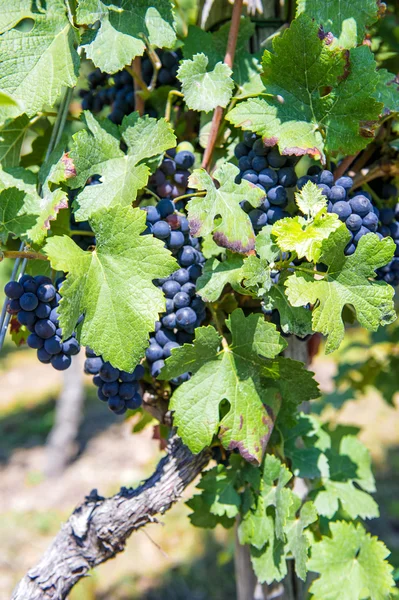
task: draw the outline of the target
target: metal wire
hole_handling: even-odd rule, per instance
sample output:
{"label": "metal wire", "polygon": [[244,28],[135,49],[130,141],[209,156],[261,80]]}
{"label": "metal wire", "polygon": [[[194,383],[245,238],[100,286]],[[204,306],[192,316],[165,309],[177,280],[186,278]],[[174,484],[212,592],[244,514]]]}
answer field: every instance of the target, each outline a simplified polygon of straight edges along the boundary
{"label": "metal wire", "polygon": [[[7,331],[11,316],[7,311],[8,302],[10,302],[6,296],[2,309],[0,319],[0,351],[2,349]],[[22,259],[18,257],[15,261],[10,281],[16,281],[20,263]],[[19,274],[18,279],[22,276],[25,270],[27,262],[27,259],[24,259],[22,263],[21,270]],[[24,251],[25,244],[21,243],[20,247],[20,251]]]}

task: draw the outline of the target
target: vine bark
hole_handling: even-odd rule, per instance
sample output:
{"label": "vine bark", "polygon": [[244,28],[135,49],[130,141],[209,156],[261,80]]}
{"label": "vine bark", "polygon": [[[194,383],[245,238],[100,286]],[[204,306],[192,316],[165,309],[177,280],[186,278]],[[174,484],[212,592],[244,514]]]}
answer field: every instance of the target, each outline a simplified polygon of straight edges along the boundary
{"label": "vine bark", "polygon": [[175,436],[169,442],[166,456],[161,460],[152,476],[136,489],[122,488],[118,494],[109,498],[104,498],[98,495],[97,490],[93,490],[75,510],[63,526],[38,564],[25,575],[14,591],[12,600],[64,600],[74,585],[94,567],[112,558],[124,550],[126,541],[133,532],[151,522],[157,522],[156,515],[165,513],[180,497],[185,488],[208,465],[211,455],[208,449],[194,456]]}

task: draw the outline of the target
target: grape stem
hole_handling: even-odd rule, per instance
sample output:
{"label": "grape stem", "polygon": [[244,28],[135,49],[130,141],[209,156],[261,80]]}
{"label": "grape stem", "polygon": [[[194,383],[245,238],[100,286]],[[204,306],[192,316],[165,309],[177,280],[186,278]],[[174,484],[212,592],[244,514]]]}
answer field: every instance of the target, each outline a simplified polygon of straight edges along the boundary
{"label": "grape stem", "polygon": [[173,202],[176,203],[184,199],[194,197],[201,197],[205,196],[207,192],[204,190],[205,191],[201,191],[193,193],[185,194],[174,198]]}
{"label": "grape stem", "polygon": [[354,179],[354,183],[352,189],[356,189],[364,184],[377,178],[389,176],[394,176],[399,175],[399,165],[395,163],[390,163],[382,165],[378,164],[372,168],[365,174],[360,174]]}
{"label": "grape stem", "polygon": [[141,57],[137,56],[132,62],[131,72],[133,77],[133,84],[135,100],[135,108],[141,117],[144,114],[145,102],[141,92],[141,90],[149,90],[145,84],[142,79],[141,64]]}
{"label": "grape stem", "polygon": [[150,92],[154,90],[157,82],[158,73],[162,66],[162,64],[157,54],[152,47],[147,39],[146,40],[147,52],[153,67],[153,73],[151,81],[148,89]]}
{"label": "grape stem", "polygon": [[210,304],[209,303],[208,307],[212,315],[212,319],[215,326],[218,332],[222,339],[222,345],[224,350],[227,351],[229,350],[229,346],[227,341],[224,335],[222,326],[220,322],[218,317],[217,312],[214,307]]}
{"label": "grape stem", "polygon": [[[235,0],[232,15],[227,46],[227,50],[223,61],[232,69],[233,65],[239,29],[243,2],[243,0]],[[202,163],[202,167],[209,171],[212,159],[213,152],[215,147],[223,114],[223,107],[217,106],[214,112],[207,147],[206,145]]]}
{"label": "grape stem", "polygon": [[69,235],[70,237],[77,236],[81,236],[94,237],[94,232],[90,231],[82,230],[71,230],[69,231]]}
{"label": "grape stem", "polygon": [[146,193],[152,196],[158,201],[162,200],[161,199],[161,197],[157,195],[157,194],[147,187],[145,187],[143,188]]}
{"label": "grape stem", "polygon": [[0,251],[0,262],[5,258],[16,259],[20,259],[20,258],[24,259],[41,260],[48,260],[48,257],[46,255],[33,251]]}
{"label": "grape stem", "polygon": [[169,122],[170,122],[171,112],[172,107],[173,99],[174,96],[179,97],[184,97],[184,94],[177,90],[170,90],[168,94],[167,102],[165,110],[165,120]]}

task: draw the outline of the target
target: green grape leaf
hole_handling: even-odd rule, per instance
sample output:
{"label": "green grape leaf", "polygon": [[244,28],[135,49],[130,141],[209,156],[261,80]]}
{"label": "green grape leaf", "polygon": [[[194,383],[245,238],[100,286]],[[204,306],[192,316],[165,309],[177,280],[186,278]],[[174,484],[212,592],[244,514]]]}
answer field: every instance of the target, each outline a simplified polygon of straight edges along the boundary
{"label": "green grape leaf", "polygon": [[227,284],[231,285],[233,289],[239,293],[246,294],[246,290],[241,285],[242,278],[241,271],[244,261],[243,256],[227,251],[226,260],[221,262],[216,258],[207,260],[203,268],[202,274],[196,282],[197,292],[206,302],[216,302],[222,294],[224,288]]}
{"label": "green grape leaf", "polygon": [[255,296],[253,297],[261,296],[271,288],[272,285],[271,272],[268,262],[256,256],[252,255],[245,259],[241,272],[244,288],[247,289],[245,293]]}
{"label": "green grape leaf", "polygon": [[383,104],[383,109],[382,114],[386,115],[399,112],[399,82],[397,77],[385,69],[379,69],[378,74],[380,80],[376,90],[374,93],[374,98],[379,102]]}
{"label": "green grape leaf", "polygon": [[[69,21],[65,4],[60,0],[47,0],[45,9],[41,6],[40,10],[34,10],[31,0],[19,0],[16,12],[11,1],[7,0],[6,5],[1,8],[5,15],[0,32],[0,53],[3,58],[2,69],[0,75],[0,89],[9,94],[20,103],[19,114],[25,111],[29,117],[42,110],[45,105],[54,106],[64,86],[73,87],[77,79],[80,61],[76,49],[78,39],[76,31]],[[15,28],[18,22],[24,19],[30,19],[35,22],[31,32],[22,31]],[[8,11],[15,16],[10,19],[7,15]]]}
{"label": "green grape leaf", "polygon": [[[257,56],[251,55],[248,51],[248,43],[254,32],[255,26],[249,18],[241,17],[236,49],[234,60],[232,77],[238,88],[239,92],[238,97],[243,98],[251,95],[255,95],[262,92],[263,88],[262,82],[260,77],[261,67]],[[225,23],[214,33],[206,32],[199,27],[191,26],[188,29],[188,33],[183,48],[183,54],[185,59],[191,59],[197,54],[203,52],[206,48],[206,55],[209,61],[209,68],[214,68],[216,64],[223,61],[226,52],[230,23]]]}
{"label": "green grape leaf", "polygon": [[297,421],[293,427],[283,426],[281,431],[284,439],[284,447],[285,455],[290,459],[292,467],[292,471],[295,476],[303,478],[318,479],[322,477],[329,478],[330,471],[326,451],[331,447],[331,440],[329,434],[323,430],[321,422],[313,415],[306,415],[302,413],[298,416]]}
{"label": "green grape leaf", "polygon": [[[272,324],[266,323],[261,315],[255,313],[245,318],[241,309],[236,309],[225,323],[233,335],[232,344],[220,351],[221,339],[213,327],[197,328],[194,344],[174,349],[159,378],[168,380],[187,371],[192,373],[192,378],[175,390],[170,403],[170,408],[174,413],[174,422],[183,441],[195,453],[211,443],[220,426],[219,436],[224,446],[230,450],[237,448],[245,459],[256,464],[261,462],[280,404],[277,387],[273,379],[276,369],[271,359],[281,352],[286,345]],[[222,400],[228,400],[230,407],[220,421],[219,411]]]}
{"label": "green grape leaf", "polygon": [[303,306],[308,303],[317,304],[313,310],[312,329],[328,336],[326,347],[327,354],[338,348],[344,336],[344,324],[342,318],[342,309],[348,304],[354,307],[360,325],[375,332],[380,325],[391,323],[396,317],[392,301],[394,289],[385,283],[370,281],[375,275],[375,270],[390,262],[396,246],[391,238],[380,240],[376,234],[367,234],[361,238],[354,254],[348,257],[344,255],[344,249],[351,237],[345,227],[341,227],[323,243],[320,261],[329,267],[323,279],[316,280],[293,274],[286,281],[287,297],[292,306]]}
{"label": "green grape leaf", "polygon": [[69,273],[62,287],[62,299],[60,303],[60,323],[65,337],[69,337],[74,330],[80,315],[84,313],[84,320],[80,327],[80,340],[83,345],[90,346],[98,354],[118,368],[131,372],[142,358],[148,342],[148,337],[160,313],[165,311],[165,299],[162,291],[152,283],[153,279],[165,277],[177,268],[177,263],[161,242],[153,237],[140,235],[145,229],[145,212],[137,208],[116,206],[98,212],[91,218],[90,223],[96,237],[96,249],[92,252],[84,252],[67,236],[50,238],[45,247],[53,268]]}
{"label": "green grape leaf", "polygon": [[359,598],[371,598],[375,600],[387,600],[394,585],[394,581],[392,577],[392,568],[386,560],[389,552],[384,544],[375,537],[366,532],[364,528],[360,523],[335,522],[330,524],[331,536],[323,536],[321,541],[312,545],[312,555],[308,563],[308,570],[321,574],[319,578],[313,582],[310,589],[312,600],[359,600]]}
{"label": "green grape leaf", "polygon": [[375,492],[375,484],[371,469],[371,460],[367,448],[353,435],[342,436],[338,448],[327,449],[325,453],[329,467],[329,473],[322,478],[323,489],[316,494],[315,503],[318,513],[331,519],[339,509],[339,502],[348,515],[353,519],[360,517],[364,519],[369,518],[374,518],[379,516],[378,506],[372,497],[367,492]]}
{"label": "green grape leaf", "polygon": [[23,237],[30,228],[36,224],[37,216],[32,214],[26,213],[25,200],[25,192],[14,187],[10,187],[0,192],[0,242],[5,244],[9,236],[16,237]]}
{"label": "green grape leaf", "polygon": [[273,455],[266,455],[263,471],[263,475],[256,504],[247,511],[238,527],[238,536],[241,544],[247,543],[251,546],[251,559],[256,575],[261,583],[281,580],[286,575],[286,565],[285,560],[290,553],[296,559],[296,571],[299,577],[305,580],[308,555],[309,542],[304,532],[307,527],[317,519],[317,513],[312,502],[307,502],[302,508],[298,516],[296,515],[301,505],[301,500],[287,485],[293,476],[283,464]]}
{"label": "green grape leaf", "polygon": [[378,14],[378,3],[373,0],[355,0],[347,4],[343,3],[339,0],[331,0],[324,2],[320,2],[317,0],[298,0],[297,5],[297,15],[304,12],[309,17],[315,20],[316,24],[322,27],[322,31],[326,32],[331,32],[336,39],[333,43],[345,48],[351,48],[363,42],[367,28],[377,20]]}
{"label": "green grape leaf", "polygon": [[257,255],[263,260],[269,263],[275,262],[279,256],[280,252],[278,247],[272,237],[272,225],[268,225],[263,227],[256,237],[255,246]]}
{"label": "green grape leaf", "polygon": [[[176,38],[175,24],[171,0],[157,0],[150,2],[146,0],[134,0],[134,2],[127,2],[123,0],[117,0],[111,4],[100,0],[79,0],[76,16],[78,24],[91,25],[99,21],[99,27],[88,29],[83,38],[83,45],[87,56],[103,71],[109,73],[115,73],[131,63],[134,57],[144,55],[146,38],[152,46],[171,48],[175,44]],[[107,47],[113,51],[106,51]]]}
{"label": "green grape leaf", "polygon": [[299,192],[295,192],[295,201],[298,207],[303,214],[308,217],[315,217],[327,204],[327,199],[320,188],[315,183],[308,181]]}
{"label": "green grape leaf", "polygon": [[287,550],[290,551],[295,560],[295,570],[298,577],[304,581],[306,580],[307,568],[308,552],[310,545],[309,537],[304,533],[308,526],[317,520],[318,516],[317,511],[314,505],[311,501],[306,502],[300,509],[298,517],[296,517],[296,513],[301,504],[300,499],[295,496],[291,512],[284,529],[287,541]]}
{"label": "green grape leaf", "polygon": [[0,161],[3,167],[4,168],[19,166],[20,153],[23,140],[30,123],[30,121],[27,115],[22,115],[17,118],[5,124],[0,131]]}
{"label": "green grape leaf", "polygon": [[226,107],[233,93],[234,83],[231,77],[232,72],[229,66],[222,62],[216,64],[213,70],[207,70],[208,62],[208,58],[204,53],[194,55],[193,60],[183,60],[178,70],[177,77],[181,82],[185,101],[188,107],[193,110],[208,112],[214,109],[218,106]]}
{"label": "green grape leaf", "polygon": [[185,504],[193,511],[189,516],[190,521],[193,526],[212,529],[220,524],[227,529],[233,526],[235,522],[235,518],[229,518],[225,516],[218,516],[210,512],[209,508],[210,508],[203,494],[194,496]]}
{"label": "green grape leaf", "polygon": [[339,151],[345,154],[353,154],[365,147],[369,142],[370,132],[377,121],[382,105],[372,97],[379,80],[372,52],[367,46],[360,46],[349,51],[331,50],[319,36],[318,25],[302,13],[282,35],[273,39],[273,53],[266,50],[263,57],[263,80],[266,90],[262,98],[252,98],[240,103],[228,113],[227,118],[232,124],[260,134],[268,145],[278,144],[281,153],[300,155],[308,153],[325,160],[325,153]]}
{"label": "green grape leaf", "polygon": [[[225,163],[214,172],[213,178],[203,169],[197,169],[189,176],[189,186],[198,190],[206,190],[206,195],[202,198],[197,197],[190,200],[187,206],[189,223],[192,235],[199,237],[212,233],[216,243],[235,252],[247,253],[255,249],[255,237],[250,219],[240,206],[241,201],[246,200],[254,207],[259,206],[264,196],[264,191],[244,179],[237,185],[235,179],[239,172],[238,167],[229,163]],[[218,181],[220,185],[216,187],[214,179]]]}
{"label": "green grape leaf", "polygon": [[286,251],[295,251],[300,259],[304,257],[311,262],[317,262],[320,258],[321,254],[322,242],[327,239],[334,231],[343,226],[337,215],[333,213],[327,213],[327,209],[323,208],[313,219],[307,220],[299,216],[282,218],[273,225],[272,232],[276,239],[277,243],[281,250]]}
{"label": "green grape leaf", "polygon": [[294,307],[289,303],[285,292],[284,282],[286,281],[287,275],[281,275],[278,284],[273,285],[267,292],[263,298],[264,307],[268,310],[278,309],[280,320],[280,326],[283,333],[289,333],[294,334],[300,337],[304,337],[312,333],[312,311],[304,306]]}
{"label": "green grape leaf", "polygon": [[273,539],[275,534],[274,529],[274,521],[273,516],[266,513],[267,504],[263,497],[259,496],[257,503],[254,509],[247,512],[240,523],[238,529],[238,537],[241,545],[248,544],[260,551],[265,545],[265,541]]}
{"label": "green grape leaf", "polygon": [[[241,309],[236,309],[225,323],[232,334],[232,343],[221,350],[221,338],[212,327],[197,328],[194,344],[174,349],[160,375],[161,379],[170,379],[188,371],[193,374],[191,378],[174,391],[170,405],[179,434],[194,453],[211,443],[212,438],[219,430],[219,437],[226,448],[230,450],[237,448],[245,459],[256,464],[260,463],[278,411],[281,411],[282,418],[288,422],[295,406],[306,398],[317,397],[317,386],[312,378],[312,374],[306,371],[301,363],[280,357],[270,360],[285,347],[286,343],[277,333],[274,326],[264,321],[262,315],[256,313],[245,318]],[[221,402],[223,407],[221,419],[219,413]],[[229,406],[225,405],[224,400],[228,400]]]}
{"label": "green grape leaf", "polygon": [[90,176],[96,174],[101,176],[101,185],[86,186],[76,199],[78,207],[74,215],[78,221],[86,220],[102,208],[131,205],[137,196],[137,192],[147,184],[151,169],[141,161],[157,155],[176,145],[176,139],[170,126],[164,119],[157,120],[149,117],[138,118],[138,114],[134,113],[124,120],[121,128],[122,138],[128,147],[126,155],[120,148],[120,138],[117,127],[106,120],[98,121],[89,111],[85,111],[85,118],[88,129],[80,131],[73,136],[73,144],[69,155],[76,169],[76,176],[67,181],[71,188],[83,187]]}
{"label": "green grape leaf", "polygon": [[54,220],[60,209],[67,207],[67,196],[60,188],[49,189],[54,182],[54,174],[56,166],[48,162],[49,173],[43,178],[42,197],[37,193],[37,178],[31,171],[18,167],[0,170],[0,189],[15,188],[25,195],[15,194],[9,196],[5,194],[2,199],[7,205],[7,219],[14,219],[14,228],[18,224],[18,237],[27,238],[38,244],[42,243],[50,227],[50,221]]}
{"label": "green grape leaf", "polygon": [[369,519],[379,517],[379,512],[377,504],[370,495],[356,488],[351,481],[342,482],[329,480],[323,483],[324,490],[319,492],[314,502],[317,510],[319,514],[331,519],[339,509],[339,503],[341,503],[342,507],[352,520],[358,517],[365,519]]}
{"label": "green grape leaf", "polygon": [[236,488],[238,474],[236,470],[227,469],[222,465],[218,465],[207,472],[202,476],[197,488],[202,490],[202,496],[211,514],[221,517],[225,516],[230,519],[238,515],[241,504],[241,498]]}

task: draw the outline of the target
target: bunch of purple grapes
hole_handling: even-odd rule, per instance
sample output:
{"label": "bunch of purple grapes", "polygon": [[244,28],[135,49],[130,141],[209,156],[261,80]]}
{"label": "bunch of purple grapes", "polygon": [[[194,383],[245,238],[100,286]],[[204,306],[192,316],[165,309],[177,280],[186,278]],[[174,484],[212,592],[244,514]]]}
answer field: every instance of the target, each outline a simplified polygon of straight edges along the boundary
{"label": "bunch of purple grapes", "polygon": [[[176,88],[180,88],[180,83],[176,77],[179,65],[179,62],[182,58],[182,54],[180,49],[175,51],[157,50],[157,54],[162,64],[157,76],[157,87],[163,85],[168,85]],[[153,67],[150,58],[146,54],[141,61],[142,75],[144,82],[148,85],[150,84],[153,74]]]}
{"label": "bunch of purple grapes", "polygon": [[160,166],[150,178],[149,183],[151,188],[162,198],[175,198],[188,192],[187,186],[190,173],[189,169],[194,165],[195,158],[193,153],[187,150],[182,150],[178,152],[174,149],[167,150],[167,152]]}
{"label": "bunch of purple grapes", "polygon": [[241,203],[243,210],[249,214],[255,233],[268,224],[273,224],[277,221],[290,215],[285,211],[297,182],[297,178],[294,167],[297,161],[297,157],[290,157],[281,155],[277,146],[269,147],[264,144],[262,138],[251,132],[245,132],[242,140],[235,148],[235,153],[240,171],[236,181],[238,183],[244,179],[256,185],[265,192],[266,196],[260,207],[255,209],[246,200]]}
{"label": "bunch of purple grapes", "polygon": [[[147,234],[151,233],[157,238],[164,241],[165,245],[177,259],[180,268],[168,277],[154,282],[163,292],[166,298],[166,311],[155,325],[155,332],[150,338],[150,344],[146,352],[146,358],[149,364],[151,375],[156,378],[164,365],[164,360],[170,356],[172,349],[193,341],[195,328],[199,326],[205,318],[205,305],[203,301],[196,293],[196,281],[201,274],[205,259],[200,250],[199,240],[190,236],[188,221],[184,216],[176,212],[174,204],[170,198],[163,198],[154,206],[148,206],[144,208],[147,214]],[[178,385],[189,378],[189,374],[185,373],[171,382]]]}
{"label": "bunch of purple grapes", "polygon": [[396,246],[394,258],[385,266],[377,270],[378,279],[383,280],[395,287],[399,286],[399,203],[397,203],[393,208],[387,207],[380,209],[380,221],[378,229],[378,234],[383,237],[392,237]]}
{"label": "bunch of purple grapes", "polygon": [[[80,94],[82,98],[82,110],[90,110],[94,113],[99,113],[106,106],[111,106],[111,111],[108,118],[114,123],[120,124],[124,116],[129,114],[134,111],[135,103],[133,81],[132,76],[125,70],[119,72],[111,76],[96,69],[88,75],[89,90],[81,90]],[[109,85],[112,76],[113,84]]]}
{"label": "bunch of purple grapes", "polygon": [[80,347],[74,332],[70,338],[63,340],[57,310],[61,298],[59,291],[63,280],[59,279],[54,286],[50,278],[42,275],[37,276],[23,275],[19,281],[11,281],[4,287],[5,295],[9,298],[8,313],[15,315],[20,324],[26,326],[30,334],[27,339],[28,346],[37,350],[37,355],[40,362],[51,365],[58,370],[66,370],[71,364],[71,357],[79,353]]}
{"label": "bunch of purple grapes", "polygon": [[86,358],[84,368],[85,373],[93,376],[93,382],[98,389],[97,394],[100,400],[106,402],[111,411],[119,415],[125,413],[127,409],[135,410],[142,405],[142,399],[139,382],[144,375],[145,370],[141,364],[137,365],[133,372],[129,373],[118,369],[112,366],[110,362],[104,361],[102,357],[95,354],[88,346],[86,349]]}

